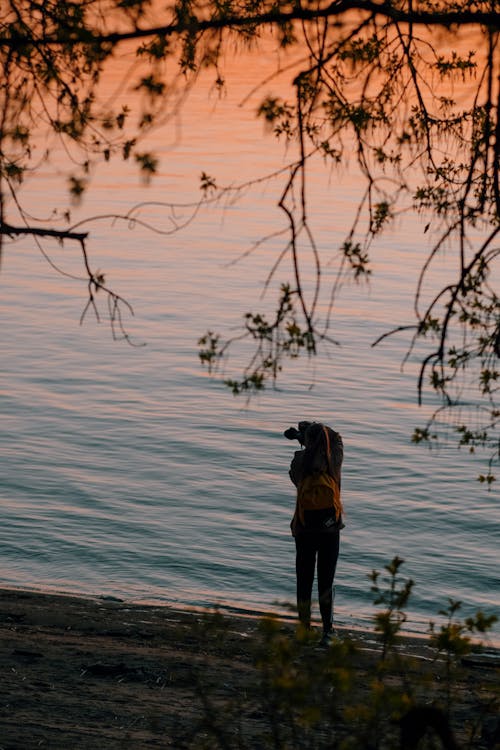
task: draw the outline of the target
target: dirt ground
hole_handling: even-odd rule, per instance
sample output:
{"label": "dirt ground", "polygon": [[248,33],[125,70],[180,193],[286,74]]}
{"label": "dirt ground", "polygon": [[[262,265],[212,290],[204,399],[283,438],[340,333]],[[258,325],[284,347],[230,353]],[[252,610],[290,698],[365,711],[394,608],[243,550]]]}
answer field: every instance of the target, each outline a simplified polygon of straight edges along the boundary
{"label": "dirt ground", "polygon": [[[87,599],[0,589],[0,665],[3,678],[0,696],[0,750],[30,750],[37,747],[58,750],[97,750],[206,747],[225,746],[223,737],[217,746],[217,730],[213,707],[226,706],[246,706],[238,719],[247,747],[261,748],[257,735],[265,718],[259,700],[262,678],[256,666],[255,643],[258,639],[259,621],[231,616],[220,623],[218,616],[178,611],[168,608],[133,605],[116,600]],[[479,679],[493,692],[499,681],[499,660],[475,658],[464,664],[458,684],[464,703],[463,712],[475,710],[466,704],[471,685]],[[432,652],[420,639],[406,639],[400,648],[413,659],[415,671],[427,671],[436,691],[440,691]],[[342,638],[351,635],[359,647],[355,657],[361,690],[378,651],[372,635],[364,633],[341,633]],[[495,726],[490,716],[488,731],[478,741],[477,748],[500,747],[494,738]],[[279,627],[293,634],[293,624],[284,622]],[[314,658],[323,658],[317,648]]]}

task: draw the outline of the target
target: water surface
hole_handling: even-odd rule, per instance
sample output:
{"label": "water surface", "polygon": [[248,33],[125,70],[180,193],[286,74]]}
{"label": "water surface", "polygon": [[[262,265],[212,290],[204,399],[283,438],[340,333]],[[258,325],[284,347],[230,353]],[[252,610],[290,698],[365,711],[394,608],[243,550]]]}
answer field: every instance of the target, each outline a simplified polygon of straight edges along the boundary
{"label": "water surface", "polygon": [[[342,343],[310,362],[300,361],[286,370],[276,389],[247,401],[234,398],[218,380],[211,379],[198,363],[196,341],[208,327],[229,335],[247,310],[272,309],[272,296],[259,300],[261,289],[283,240],[277,237],[234,264],[255,241],[284,224],[276,203],[280,182],[276,181],[249,189],[237,202],[204,209],[184,231],[169,235],[155,234],[125,222],[97,221],[90,225],[92,267],[105,269],[109,283],[132,304],[137,315],[126,323],[137,347],[112,341],[106,323],[97,324],[91,315],[78,327],[86,292],[79,282],[58,276],[27,238],[7,250],[0,279],[2,452],[2,585],[120,597],[140,601],[282,613],[294,599],[294,548],[288,527],[295,499],[287,471],[295,446],[283,438],[283,430],[301,419],[323,420],[342,433],[346,447],[343,480],[346,521],[337,576],[336,619],[339,624],[367,625],[373,613],[367,575],[397,554],[406,560],[403,571],[417,582],[410,606],[409,628],[423,631],[450,598],[462,600],[464,616],[480,608],[492,613],[498,605],[498,497],[473,480],[485,467],[485,458],[458,451],[452,443],[434,454],[410,442],[413,427],[424,424],[433,402],[419,410],[416,404],[416,360],[399,370],[408,340],[395,337],[374,350],[369,344],[395,323],[410,321],[416,271],[428,242],[419,219],[402,219],[374,249],[375,277],[371,287],[345,286],[336,308],[331,334]],[[215,99],[207,82],[194,91],[176,124],[154,134],[153,145],[162,155],[161,173],[149,189],[142,187],[131,165],[113,162],[96,173],[89,197],[75,216],[127,211],[135,201],[193,202],[202,169],[224,183],[255,178],[282,166],[288,157],[254,118],[255,96],[243,107],[236,107],[269,61],[259,58],[252,69],[242,64],[225,99]],[[315,164],[309,184],[314,227],[320,250],[327,260],[324,283],[334,278],[336,251],[356,207],[360,186],[354,169],[336,176]],[[58,154],[24,190],[25,202],[41,215],[64,203],[63,159]],[[81,275],[80,259],[75,248],[43,245],[66,271]],[[155,204],[140,214],[164,230],[171,228],[171,208]],[[231,357],[224,365],[226,375],[237,373],[242,361]],[[284,265],[281,281],[292,279]]]}

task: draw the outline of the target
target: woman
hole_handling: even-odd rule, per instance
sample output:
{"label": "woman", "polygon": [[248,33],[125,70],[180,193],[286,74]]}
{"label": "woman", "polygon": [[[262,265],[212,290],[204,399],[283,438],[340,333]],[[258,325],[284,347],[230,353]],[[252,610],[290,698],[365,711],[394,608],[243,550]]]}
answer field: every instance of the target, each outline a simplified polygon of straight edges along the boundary
{"label": "woman", "polygon": [[342,506],[340,498],[341,468],[343,457],[343,444],[340,434],[320,423],[311,423],[306,429],[304,435],[304,450],[296,452],[290,467],[290,478],[297,488],[297,499],[295,513],[291,523],[292,534],[295,538],[296,550],[297,604],[299,620],[306,628],[310,627],[312,589],[316,564],[319,604],[323,627],[322,645],[328,645],[331,640],[333,625],[333,584],[339,551],[339,532],[342,527]]}

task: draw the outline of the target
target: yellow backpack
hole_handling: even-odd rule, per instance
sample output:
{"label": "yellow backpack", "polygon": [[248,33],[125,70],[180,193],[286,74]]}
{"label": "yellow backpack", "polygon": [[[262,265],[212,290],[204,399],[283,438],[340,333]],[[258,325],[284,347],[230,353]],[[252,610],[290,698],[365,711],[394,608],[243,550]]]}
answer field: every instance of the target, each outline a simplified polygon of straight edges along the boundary
{"label": "yellow backpack", "polygon": [[302,511],[307,510],[324,510],[330,508],[335,508],[337,519],[341,511],[340,496],[340,491],[335,479],[325,472],[311,474],[305,477],[299,484],[297,492],[297,499],[299,507]]}

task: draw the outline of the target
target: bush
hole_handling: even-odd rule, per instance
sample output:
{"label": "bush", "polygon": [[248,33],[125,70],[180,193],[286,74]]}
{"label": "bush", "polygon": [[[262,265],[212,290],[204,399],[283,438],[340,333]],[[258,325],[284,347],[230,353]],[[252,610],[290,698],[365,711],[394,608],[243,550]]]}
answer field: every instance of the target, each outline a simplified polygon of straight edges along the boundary
{"label": "bush", "polygon": [[[475,632],[485,636],[497,618],[479,613],[461,622],[457,617],[461,603],[451,601],[441,613],[446,619],[440,627],[430,624],[428,641],[402,638],[401,630],[406,620],[405,610],[414,582],[398,578],[403,561],[396,556],[385,568],[385,575],[374,570],[370,576],[375,606],[383,605],[374,615],[375,646],[368,644],[359,636],[338,638],[326,649],[319,647],[317,635],[300,627],[295,628],[271,618],[263,619],[251,644],[253,677],[229,700],[218,695],[216,679],[200,681],[199,692],[203,707],[203,720],[184,747],[230,750],[374,750],[440,748],[475,748],[482,750],[500,748],[498,660],[492,659],[492,666],[474,670],[474,659],[464,666],[464,657],[482,648],[470,638]],[[227,634],[227,628],[217,616],[206,626],[219,648]]]}

